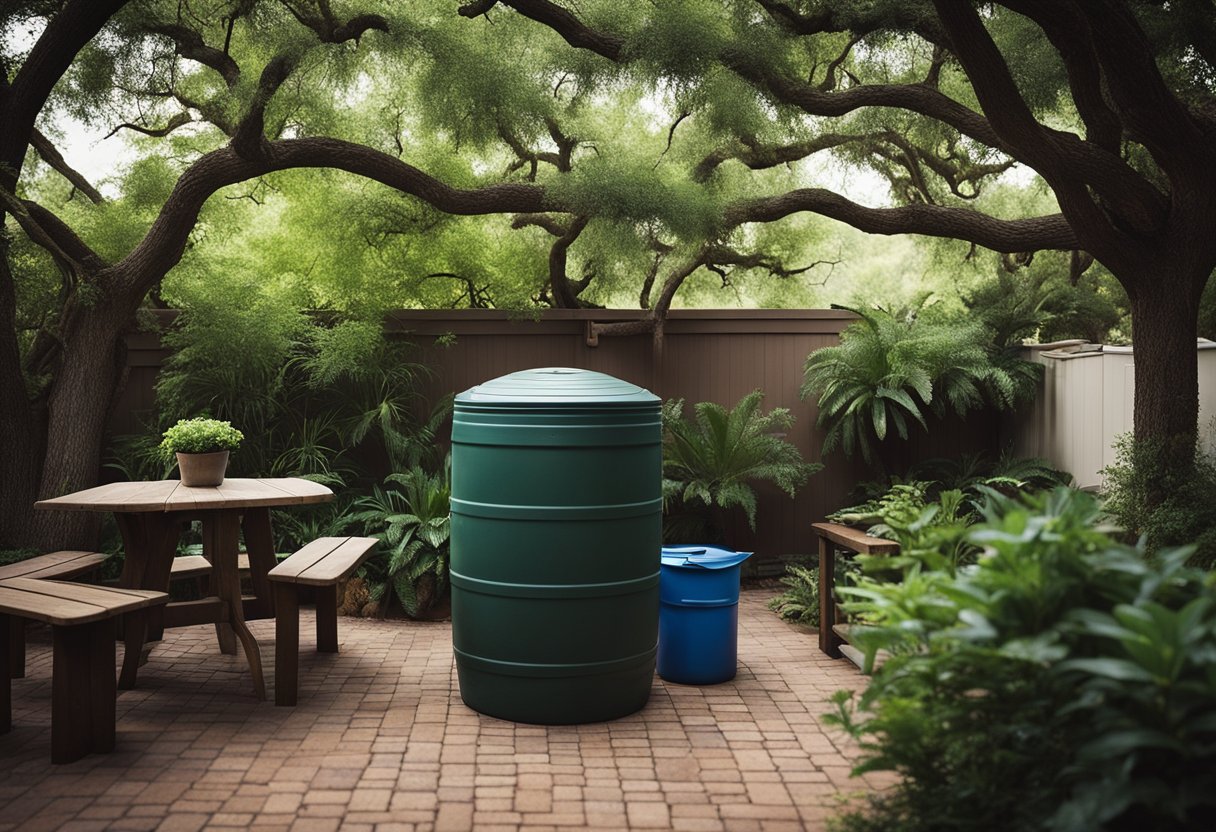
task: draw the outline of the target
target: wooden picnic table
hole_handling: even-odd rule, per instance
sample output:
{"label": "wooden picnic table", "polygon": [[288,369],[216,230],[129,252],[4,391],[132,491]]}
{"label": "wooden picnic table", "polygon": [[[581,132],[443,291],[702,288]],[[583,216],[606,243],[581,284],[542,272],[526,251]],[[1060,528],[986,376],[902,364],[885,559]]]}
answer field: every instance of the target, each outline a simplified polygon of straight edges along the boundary
{"label": "wooden picnic table", "polygon": [[[122,587],[167,592],[172,564],[184,526],[195,519],[202,523],[203,554],[212,565],[211,590],[215,595],[195,601],[172,603],[147,623],[148,632],[136,642],[157,641],[163,628],[214,622],[221,652],[235,655],[238,638],[248,661],[258,699],[266,696],[259,646],[245,622],[250,619],[274,617],[274,596],[267,574],[276,565],[270,516],[270,508],[321,503],[334,498],[331,489],[301,478],[226,478],[219,487],[186,487],[177,480],[113,483],[37,502],[36,509],[113,512],[122,535],[126,555],[120,583]],[[249,559],[253,597],[245,598],[241,593],[238,558],[242,530]],[[130,687],[134,681],[134,662],[125,662],[119,687]]]}

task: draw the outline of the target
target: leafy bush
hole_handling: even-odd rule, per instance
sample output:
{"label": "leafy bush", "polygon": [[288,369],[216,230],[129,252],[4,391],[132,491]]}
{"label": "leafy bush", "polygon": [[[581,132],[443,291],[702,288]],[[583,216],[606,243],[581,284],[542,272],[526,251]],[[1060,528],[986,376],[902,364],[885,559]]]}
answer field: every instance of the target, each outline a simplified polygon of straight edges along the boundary
{"label": "leafy bush", "polygon": [[243,433],[232,427],[231,422],[202,418],[181,420],[164,432],[160,450],[166,459],[171,459],[175,453],[195,454],[237,450],[244,438]]}
{"label": "leafy bush", "polygon": [[744,397],[731,411],[711,401],[696,404],[692,420],[683,419],[684,400],[670,400],[663,406],[663,484],[664,506],[670,520],[681,509],[691,512],[694,523],[669,523],[666,531],[677,539],[686,536],[689,542],[716,542],[720,536],[708,516],[712,511],[743,508],[751,528],[755,529],[756,498],[750,482],[761,480],[773,482],[792,498],[809,477],[823,466],[804,462],[798,448],[782,437],[795,420],[786,408],[776,408],[766,414],[760,410],[764,394],[757,390]]}
{"label": "leafy bush", "polygon": [[1039,491],[1069,484],[1072,479],[1071,474],[1052,468],[1044,459],[1015,457],[1005,453],[993,463],[981,452],[961,456],[954,459],[936,458],[913,464],[904,477],[892,477],[860,483],[855,492],[864,499],[860,504],[839,510],[828,518],[849,525],[868,527],[885,522],[888,514],[900,515],[900,508],[915,513],[928,502],[936,501],[946,491],[962,491],[967,510],[973,513],[978,512],[992,490],[1010,496]]}
{"label": "leafy bush", "polygon": [[997,345],[1016,345],[1026,338],[1043,342],[1080,338],[1095,343],[1107,343],[1120,338],[1119,328],[1129,313],[1126,294],[1108,271],[1095,264],[1082,275],[1071,280],[1065,264],[1041,254],[1030,267],[1011,272],[999,269],[994,279],[987,281],[963,297],[963,304],[989,328]]}
{"label": "leafy bush", "polygon": [[1068,832],[1210,829],[1216,814],[1216,587],[1211,576],[1184,566],[1189,549],[1162,551],[1156,561],[1146,560],[1144,550],[1114,541],[1100,523],[1102,508],[1092,495],[1060,489],[1019,502],[995,495],[983,522],[966,533],[966,541],[985,550],[976,563],[954,571],[932,566],[948,556],[944,550],[905,563],[901,582],[882,582],[866,576],[841,592],[854,600],[846,606],[869,624],[853,631],[871,663],[879,649],[890,654],[858,701],[850,691],[837,694],[834,720],[860,741],[865,755],[857,771],[897,771],[901,781],[840,821],[843,829],[942,832],[985,829]]}
{"label": "leafy bush", "polygon": [[[1130,433],[1117,439],[1115,464],[1103,469],[1105,506],[1112,519],[1133,538],[1145,536],[1147,553],[1153,555],[1165,547],[1194,543],[1193,564],[1209,568],[1216,567],[1216,457],[1196,449],[1193,466],[1188,469],[1162,463],[1161,449],[1152,443],[1136,442]],[[1163,500],[1153,501],[1153,493],[1169,495]]]}
{"label": "leafy bush", "polygon": [[820,614],[818,568],[791,563],[786,566],[786,573],[780,580],[786,588],[782,593],[769,601],[768,608],[776,612],[783,619],[792,622],[818,626]]}
{"label": "leafy bush", "polygon": [[840,445],[847,455],[859,449],[867,462],[874,459],[876,444],[893,434],[907,440],[912,422],[927,428],[926,417],[931,414],[941,417],[951,410],[960,416],[986,405],[1007,410],[1032,391],[1042,369],[1031,362],[1000,357],[982,323],[958,321],[928,321],[914,312],[898,315],[879,309],[855,312],[862,318],[843,331],[840,345],[817,350],[806,359],[802,398],[818,395],[819,426],[826,429],[824,453]]}
{"label": "leafy bush", "polygon": [[351,519],[364,524],[366,531],[383,541],[383,554],[366,566],[364,571],[369,583],[371,600],[379,603],[381,614],[388,610],[394,595],[407,615],[416,617],[427,612],[442,598],[448,587],[450,555],[450,460],[441,474],[432,475],[419,468],[388,476],[385,489],[376,487],[371,495],[358,500],[357,505],[365,509]]}
{"label": "leafy bush", "polygon": [[283,305],[240,296],[193,305],[164,336],[173,349],[157,385],[157,409],[145,433],[119,438],[110,446],[107,465],[131,480],[160,478],[169,475],[159,444],[160,429],[182,416],[200,413],[240,424],[247,436],[230,472],[234,476],[304,477],[334,487],[338,493],[333,503],[275,513],[276,549],[289,552],[315,537],[342,533],[351,527],[354,500],[366,495],[390,473],[438,463],[437,433],[451,409],[450,396],[427,410],[416,389],[427,368],[412,361],[412,345],[385,337],[379,323],[305,315]]}

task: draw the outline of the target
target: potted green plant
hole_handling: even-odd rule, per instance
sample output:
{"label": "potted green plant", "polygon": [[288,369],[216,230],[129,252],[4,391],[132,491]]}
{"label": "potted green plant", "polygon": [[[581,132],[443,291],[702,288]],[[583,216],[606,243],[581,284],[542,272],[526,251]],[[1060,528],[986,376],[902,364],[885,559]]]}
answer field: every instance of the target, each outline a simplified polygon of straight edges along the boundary
{"label": "potted green plant", "polygon": [[176,457],[183,485],[198,487],[211,487],[221,485],[227,468],[230,452],[239,448],[244,436],[228,422],[213,419],[195,418],[180,421],[164,432],[160,448],[166,459],[170,460]]}

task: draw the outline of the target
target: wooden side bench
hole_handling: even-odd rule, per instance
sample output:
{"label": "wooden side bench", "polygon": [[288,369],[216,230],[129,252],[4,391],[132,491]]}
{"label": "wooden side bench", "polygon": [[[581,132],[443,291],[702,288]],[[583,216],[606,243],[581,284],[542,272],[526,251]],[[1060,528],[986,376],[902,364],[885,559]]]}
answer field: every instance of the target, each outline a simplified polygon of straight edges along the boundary
{"label": "wooden side bench", "polygon": [[[165,593],[139,590],[106,588],[73,583],[19,577],[0,581],[0,669],[0,733],[11,731],[11,687],[8,650],[10,630],[27,618],[51,624],[53,636],[52,704],[52,763],[70,763],[88,754],[112,751],[115,740],[115,709],[117,685],[115,675],[115,618],[138,613],[168,600]],[[138,659],[139,650],[129,644],[123,667]],[[129,626],[129,632],[143,629]]]}
{"label": "wooden side bench", "polygon": [[[0,566],[0,580],[13,578],[58,579],[69,580],[99,569],[109,555],[103,553],[71,550],[38,555],[19,562]],[[18,679],[25,677],[25,630],[23,621],[19,620],[9,630],[9,668],[10,678]]]}
{"label": "wooden side bench", "polygon": [[283,706],[296,705],[298,691],[299,633],[299,588],[305,586],[316,588],[316,635],[318,652],[338,652],[337,629],[337,599],[338,584],[350,576],[370,555],[379,542],[376,538],[356,537],[325,537],[312,541],[273,568],[268,576],[274,587],[276,623],[275,670],[275,704]]}
{"label": "wooden side bench", "polygon": [[836,523],[823,522],[811,524],[819,538],[819,598],[820,602],[819,645],[821,651],[834,658],[842,657],[842,646],[847,649],[847,625],[836,625],[836,602],[834,593],[835,555],[838,548],[849,552],[876,555],[896,554],[899,550],[899,544],[891,540],[871,536],[860,530]]}

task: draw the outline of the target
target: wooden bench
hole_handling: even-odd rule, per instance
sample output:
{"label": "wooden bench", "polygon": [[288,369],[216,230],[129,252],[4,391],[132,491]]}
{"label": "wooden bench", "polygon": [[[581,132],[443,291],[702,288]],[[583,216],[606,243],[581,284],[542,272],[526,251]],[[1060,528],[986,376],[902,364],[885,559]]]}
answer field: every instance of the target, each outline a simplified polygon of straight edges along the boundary
{"label": "wooden bench", "polygon": [[899,544],[891,540],[871,536],[860,530],[836,523],[823,522],[811,524],[819,538],[819,598],[820,602],[819,645],[821,651],[834,658],[841,658],[843,651],[851,651],[849,658],[860,666],[860,652],[849,646],[847,638],[847,624],[837,624],[836,603],[834,592],[835,564],[836,550],[874,555],[886,555],[899,553]]}
{"label": "wooden bench", "polygon": [[316,636],[318,652],[338,652],[337,629],[337,595],[339,583],[349,577],[370,555],[379,541],[374,538],[356,537],[325,537],[312,541],[273,568],[268,576],[274,587],[276,627],[275,666],[275,704],[283,706],[296,705],[298,690],[299,638],[299,587],[311,587],[316,589]]}
{"label": "wooden bench", "polygon": [[[52,701],[52,763],[70,763],[90,753],[103,753],[113,750],[115,738],[115,709],[117,685],[115,675],[115,618],[125,615],[141,615],[144,610],[167,601],[166,593],[139,590],[106,588],[65,582],[19,577],[0,581],[0,669],[0,733],[11,731],[10,630],[30,618],[51,625],[53,638]],[[124,674],[133,670],[140,650],[129,643],[124,662]],[[128,633],[143,629],[131,626]]]}
{"label": "wooden bench", "polygon": [[[54,579],[72,579],[99,569],[109,555],[103,553],[71,550],[38,555],[19,562],[0,566],[0,580],[15,578]],[[25,629],[22,620],[9,629],[9,668],[10,678],[18,679],[25,677]]]}

